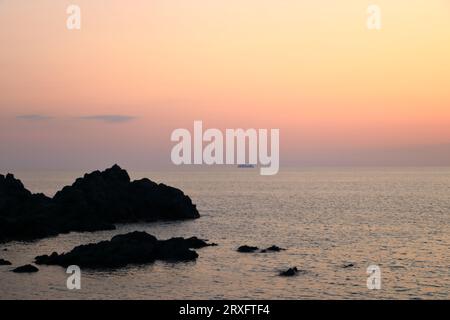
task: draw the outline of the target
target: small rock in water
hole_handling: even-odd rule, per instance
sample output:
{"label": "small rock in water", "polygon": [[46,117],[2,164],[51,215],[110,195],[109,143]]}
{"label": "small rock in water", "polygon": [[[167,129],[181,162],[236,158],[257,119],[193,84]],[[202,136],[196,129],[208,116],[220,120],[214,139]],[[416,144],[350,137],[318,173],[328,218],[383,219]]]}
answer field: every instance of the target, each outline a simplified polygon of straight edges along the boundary
{"label": "small rock in water", "polygon": [[345,268],[349,268],[354,267],[354,264],[352,263],[347,263],[349,264],[345,264],[341,267]]}
{"label": "small rock in water", "polygon": [[280,276],[294,276],[299,272],[297,268],[298,267],[292,267],[294,268],[289,268],[288,270],[280,272]]}
{"label": "small rock in water", "polygon": [[204,239],[200,239],[194,236],[195,237],[193,237],[183,240],[188,244],[189,248],[196,249],[198,249],[209,246],[217,246],[217,244],[216,243],[212,243],[210,244],[206,242],[209,240]]}
{"label": "small rock in water", "polygon": [[258,247],[252,246],[242,245],[244,246],[240,246],[237,250],[238,252],[245,253],[256,252],[254,251],[258,250]]}
{"label": "small rock in water", "polygon": [[0,266],[7,265],[11,265],[11,262],[3,259],[0,259]]}
{"label": "small rock in water", "polygon": [[38,268],[32,265],[28,264],[28,265],[21,266],[12,270],[13,272],[18,273],[31,273],[38,272],[39,270]]}
{"label": "small rock in water", "polygon": [[278,247],[279,246],[273,245],[271,247],[264,249],[260,252],[264,253],[269,251],[274,252],[278,252],[283,250],[287,250],[286,249]]}

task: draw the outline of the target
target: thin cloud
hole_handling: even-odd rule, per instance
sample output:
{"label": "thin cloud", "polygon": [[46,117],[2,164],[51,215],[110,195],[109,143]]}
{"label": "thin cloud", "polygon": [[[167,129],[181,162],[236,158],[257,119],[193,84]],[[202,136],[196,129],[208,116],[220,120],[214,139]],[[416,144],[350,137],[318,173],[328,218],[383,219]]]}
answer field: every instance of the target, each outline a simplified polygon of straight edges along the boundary
{"label": "thin cloud", "polygon": [[137,118],[136,117],[125,115],[91,115],[93,116],[88,116],[80,117],[80,119],[84,120],[88,120],[99,121],[109,123],[119,123],[128,122],[133,120]]}
{"label": "thin cloud", "polygon": [[36,114],[27,114],[23,115],[19,115],[16,117],[17,119],[33,121],[42,121],[51,119],[51,117],[46,115]]}

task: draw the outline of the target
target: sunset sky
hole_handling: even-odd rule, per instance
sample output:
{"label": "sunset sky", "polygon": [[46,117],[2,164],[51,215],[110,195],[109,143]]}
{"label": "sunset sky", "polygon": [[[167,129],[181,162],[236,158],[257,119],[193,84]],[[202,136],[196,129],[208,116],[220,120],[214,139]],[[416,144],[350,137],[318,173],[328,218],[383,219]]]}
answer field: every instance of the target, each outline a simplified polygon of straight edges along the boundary
{"label": "sunset sky", "polygon": [[[152,169],[170,166],[171,132],[178,127],[192,130],[193,120],[202,120],[206,128],[280,128],[281,166],[362,165],[450,165],[450,0],[444,0],[313,0],[244,0],[215,1],[209,0],[72,0],[0,0],[0,173],[12,169],[79,169],[102,168],[116,162],[131,169]],[[366,29],[367,7],[371,4],[378,4],[382,11],[382,29],[378,31]],[[75,3],[81,7],[81,30],[68,30],[66,7]]]}

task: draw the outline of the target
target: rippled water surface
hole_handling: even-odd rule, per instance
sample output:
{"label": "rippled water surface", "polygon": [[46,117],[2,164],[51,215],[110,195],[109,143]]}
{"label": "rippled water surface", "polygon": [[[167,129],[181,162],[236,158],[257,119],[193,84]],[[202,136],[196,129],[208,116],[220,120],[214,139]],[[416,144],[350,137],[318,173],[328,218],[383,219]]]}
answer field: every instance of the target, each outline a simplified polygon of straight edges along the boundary
{"label": "rippled water surface", "polygon": [[[138,230],[144,230],[160,238],[179,236],[197,236],[216,242],[220,246],[198,249],[199,259],[195,262],[177,264],[161,262],[102,272],[82,270],[82,290],[67,291],[65,269],[55,266],[39,266],[40,272],[33,274],[17,274],[10,272],[11,266],[0,266],[0,298],[65,299],[109,298],[116,299],[216,299],[224,298],[263,299],[359,299],[387,298],[402,299],[449,299],[450,284],[450,168],[429,168],[425,169],[405,168],[349,169],[316,169],[286,170],[273,177],[261,177],[256,170],[244,169],[216,172],[132,172],[132,179],[146,177],[181,188],[196,202],[202,217],[195,221],[145,224],[121,225],[114,231],[90,233],[72,233],[31,243],[11,243],[0,245],[0,257],[9,260],[16,266],[32,262],[36,255],[67,251],[80,244],[110,239],[113,235]],[[15,174],[34,192],[43,192],[50,195],[63,186],[72,182],[81,173],[41,172],[19,172]],[[381,268],[382,290],[368,290],[366,268],[373,263]],[[279,253],[237,253],[235,248],[244,244],[266,247],[274,244],[288,249]],[[294,265],[305,272],[291,278],[278,277],[278,271]],[[350,263],[355,266],[347,268],[342,266]]]}

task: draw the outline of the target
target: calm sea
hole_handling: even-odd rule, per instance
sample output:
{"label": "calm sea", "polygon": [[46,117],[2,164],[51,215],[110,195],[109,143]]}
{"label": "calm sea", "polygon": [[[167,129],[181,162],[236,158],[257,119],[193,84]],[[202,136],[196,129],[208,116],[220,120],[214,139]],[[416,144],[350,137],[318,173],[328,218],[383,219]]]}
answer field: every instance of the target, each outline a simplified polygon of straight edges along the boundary
{"label": "calm sea", "polygon": [[[78,245],[109,239],[116,234],[139,230],[144,230],[162,239],[177,236],[197,236],[215,242],[220,245],[197,250],[200,256],[196,262],[172,264],[163,262],[129,267],[113,271],[100,271],[82,270],[81,290],[69,291],[66,287],[67,274],[63,268],[55,266],[40,266],[40,272],[33,274],[17,274],[10,272],[11,266],[0,266],[0,298],[63,299],[218,299],[226,298],[253,299],[375,299],[449,299],[450,293],[450,168],[347,168],[343,169],[295,169],[282,171],[274,177],[261,177],[256,169],[236,169],[224,171],[192,172],[134,172],[130,174],[133,179],[144,177],[180,188],[197,204],[202,217],[194,221],[164,223],[121,225],[114,231],[90,233],[72,233],[31,243],[11,243],[0,245],[0,257],[11,261],[14,266],[31,263],[36,255],[67,251]],[[15,172],[16,176],[33,192],[43,192],[50,195],[79,176],[82,172]],[[288,250],[278,253],[265,253],[244,254],[236,252],[236,248],[244,244],[266,247],[275,244]],[[378,265],[381,271],[381,290],[369,290],[366,286],[368,265]],[[304,271],[292,278],[278,277],[278,271],[294,266]],[[343,268],[348,263],[354,267]]]}

